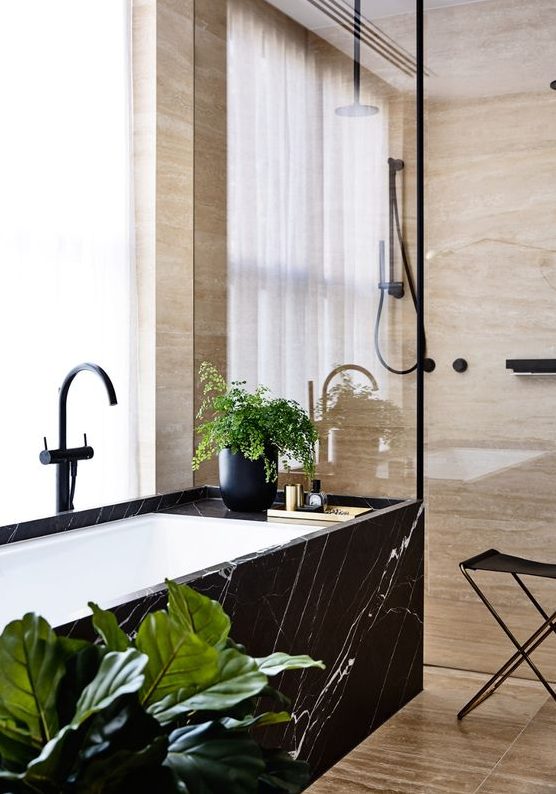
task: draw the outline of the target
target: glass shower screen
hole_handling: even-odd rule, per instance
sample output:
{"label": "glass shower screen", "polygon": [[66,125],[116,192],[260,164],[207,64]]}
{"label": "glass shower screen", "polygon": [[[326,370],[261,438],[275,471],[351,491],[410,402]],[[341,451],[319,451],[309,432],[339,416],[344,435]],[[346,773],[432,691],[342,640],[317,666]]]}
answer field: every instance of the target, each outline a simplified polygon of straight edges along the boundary
{"label": "glass shower screen", "polygon": [[[368,0],[228,0],[222,3],[196,0],[195,43],[195,366],[208,359],[230,379],[268,386],[274,395],[297,400],[312,416],[319,431],[318,474],[326,492],[409,498],[416,493],[416,115],[415,2],[398,3],[394,17],[391,2]],[[199,480],[216,479],[205,470]]]}

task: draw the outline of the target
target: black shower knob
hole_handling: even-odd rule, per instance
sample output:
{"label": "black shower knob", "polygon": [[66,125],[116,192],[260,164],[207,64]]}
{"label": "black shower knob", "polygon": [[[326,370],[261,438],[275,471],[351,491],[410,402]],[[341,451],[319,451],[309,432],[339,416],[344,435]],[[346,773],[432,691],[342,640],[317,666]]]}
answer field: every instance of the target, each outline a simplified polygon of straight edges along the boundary
{"label": "black shower knob", "polygon": [[461,373],[465,372],[468,368],[468,363],[465,359],[461,358],[457,358],[452,364],[453,368],[456,372]]}

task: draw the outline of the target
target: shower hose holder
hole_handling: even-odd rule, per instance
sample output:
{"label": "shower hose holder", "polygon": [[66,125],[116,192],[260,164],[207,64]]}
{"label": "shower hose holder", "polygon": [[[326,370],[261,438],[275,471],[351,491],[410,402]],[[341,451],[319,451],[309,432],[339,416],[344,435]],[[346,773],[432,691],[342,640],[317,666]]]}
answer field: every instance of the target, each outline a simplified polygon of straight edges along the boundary
{"label": "shower hose holder", "polygon": [[379,289],[387,292],[391,296],[397,299],[403,298],[405,293],[404,286],[404,282],[385,282],[381,281],[378,285]]}

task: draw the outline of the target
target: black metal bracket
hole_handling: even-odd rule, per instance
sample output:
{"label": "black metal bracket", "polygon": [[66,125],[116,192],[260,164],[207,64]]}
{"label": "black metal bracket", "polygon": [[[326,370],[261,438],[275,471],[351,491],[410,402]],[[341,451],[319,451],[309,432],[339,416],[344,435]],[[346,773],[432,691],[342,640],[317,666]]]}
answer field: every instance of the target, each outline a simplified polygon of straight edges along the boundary
{"label": "black metal bracket", "polygon": [[397,299],[403,298],[405,294],[404,286],[404,282],[379,282],[378,286],[380,290],[387,291],[389,295]]}

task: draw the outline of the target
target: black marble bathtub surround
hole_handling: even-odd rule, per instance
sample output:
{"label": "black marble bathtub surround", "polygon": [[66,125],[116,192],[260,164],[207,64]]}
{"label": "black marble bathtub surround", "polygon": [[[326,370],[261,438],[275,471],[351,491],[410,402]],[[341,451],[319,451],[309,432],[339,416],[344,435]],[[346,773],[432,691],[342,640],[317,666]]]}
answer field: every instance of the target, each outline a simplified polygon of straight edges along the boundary
{"label": "black marble bathtub surround", "polygon": [[[319,776],[422,690],[423,628],[423,507],[419,501],[405,501],[340,524],[322,528],[309,535],[219,566],[178,579],[219,601],[232,619],[232,636],[255,656],[263,656],[278,649],[292,654],[307,653],[326,662],[326,671],[308,670],[277,683],[292,700],[293,721],[287,726],[274,726],[267,735],[269,744],[285,746],[309,762],[315,775]],[[164,585],[158,585],[143,595],[113,609],[122,628],[132,636],[146,613],[166,606],[167,594]],[[169,509],[203,516],[222,509],[215,498],[203,498]],[[92,632],[89,617],[58,629],[67,635],[91,638]]]}
{"label": "black marble bathtub surround", "polygon": [[130,500],[119,503],[82,510],[63,512],[53,516],[0,526],[0,545],[23,540],[27,540],[75,529],[80,529],[143,514],[162,511],[203,497],[206,492],[206,487],[197,487],[181,491]]}
{"label": "black marble bathtub surround", "polygon": [[[237,519],[266,520],[266,513],[250,513],[242,514],[229,512],[221,501],[218,486],[200,486],[175,492],[130,500],[119,503],[76,511],[63,512],[53,516],[0,526],[0,546],[9,543],[36,538],[75,529],[80,529],[122,519],[154,512],[181,512],[180,507],[187,507],[183,512],[191,515],[200,514]],[[351,497],[343,495],[330,497],[337,504],[351,504],[355,506],[371,506],[378,509],[398,503],[403,500],[391,499],[367,499],[360,497]],[[201,513],[195,506],[190,512],[187,506],[204,502],[208,499],[214,501],[214,513],[207,512]],[[276,503],[283,503],[284,498],[283,492],[278,492]]]}
{"label": "black marble bathtub surround", "polygon": [[[331,503],[375,507],[374,512],[316,530],[309,535],[178,579],[219,601],[232,619],[234,640],[245,644],[252,656],[263,656],[277,649],[293,654],[304,653],[325,661],[327,670],[306,670],[276,683],[292,700],[293,721],[287,726],[274,726],[265,738],[269,744],[284,746],[310,762],[314,775],[319,776],[422,690],[423,622],[423,510],[421,502],[331,495]],[[228,512],[220,499],[218,488],[207,486],[0,527],[0,545],[156,512],[234,519],[266,520],[266,514],[241,514]],[[132,636],[146,613],[167,606],[167,590],[161,582],[113,608],[121,626]],[[71,636],[94,637],[89,617],[57,629]]]}

